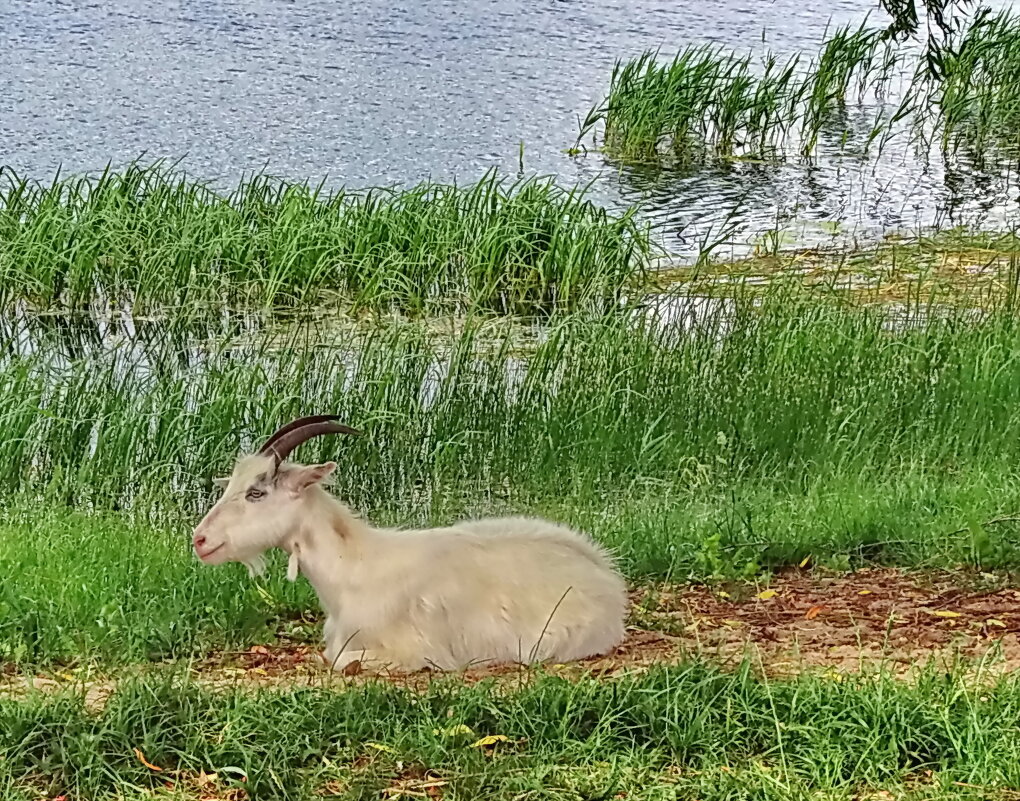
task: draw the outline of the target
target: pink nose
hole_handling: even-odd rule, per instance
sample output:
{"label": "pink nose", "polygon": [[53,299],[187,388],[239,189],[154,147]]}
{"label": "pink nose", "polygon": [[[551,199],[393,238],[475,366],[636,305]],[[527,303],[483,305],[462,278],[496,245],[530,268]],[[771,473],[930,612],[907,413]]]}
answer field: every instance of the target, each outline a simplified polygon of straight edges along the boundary
{"label": "pink nose", "polygon": [[206,541],[207,541],[205,536],[200,534],[196,534],[193,538],[193,543],[196,548],[200,548],[205,545]]}

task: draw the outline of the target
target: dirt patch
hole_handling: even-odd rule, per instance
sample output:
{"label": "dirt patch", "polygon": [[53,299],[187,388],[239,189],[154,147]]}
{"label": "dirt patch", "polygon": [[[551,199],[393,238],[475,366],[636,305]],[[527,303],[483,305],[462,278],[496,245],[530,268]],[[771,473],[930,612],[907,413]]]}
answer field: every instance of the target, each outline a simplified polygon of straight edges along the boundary
{"label": "dirt patch", "polygon": [[967,577],[948,573],[907,574],[893,569],[871,569],[847,575],[828,576],[792,570],[778,576],[768,587],[739,586],[728,591],[706,587],[668,587],[644,591],[635,601],[635,617],[675,635],[689,652],[730,661],[749,653],[760,657],[768,674],[786,674],[816,667],[851,672],[882,665],[895,670],[914,668],[932,659],[975,658],[995,651],[997,668],[1008,671],[1020,666],[1020,590],[991,585],[995,578],[984,573]]}
{"label": "dirt patch", "polygon": [[[907,573],[891,569],[876,569],[830,576],[795,570],[778,575],[767,587],[749,584],[720,587],[668,585],[632,591],[631,623],[625,640],[612,654],[565,665],[544,665],[541,671],[567,676],[616,676],[696,657],[731,666],[748,657],[765,674],[780,677],[807,671],[847,674],[881,667],[903,676],[935,660],[942,663],[986,657],[982,670],[997,675],[1020,667],[1020,592],[985,574],[966,576],[956,573]],[[240,652],[217,652],[185,666],[193,679],[209,686],[337,686],[381,679],[420,689],[438,675],[427,671],[405,674],[352,671],[348,676],[325,669],[317,648],[294,644],[258,645]],[[115,685],[115,677],[87,677],[58,672],[45,676],[0,678],[0,695],[22,694],[31,688],[48,691],[76,685],[84,686],[88,705],[100,707]],[[493,677],[507,681],[526,680],[536,671],[519,666],[469,669],[458,674],[468,684]]]}

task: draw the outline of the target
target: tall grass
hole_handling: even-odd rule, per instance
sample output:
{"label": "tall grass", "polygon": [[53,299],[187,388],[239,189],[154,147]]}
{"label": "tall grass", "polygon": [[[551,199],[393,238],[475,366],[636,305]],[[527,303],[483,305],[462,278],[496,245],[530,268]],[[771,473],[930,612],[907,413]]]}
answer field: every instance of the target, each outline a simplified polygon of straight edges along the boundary
{"label": "tall grass", "polygon": [[234,454],[293,414],[327,409],[343,415],[369,434],[355,441],[317,443],[308,454],[342,451],[352,466],[346,482],[360,497],[386,501],[453,485],[486,489],[506,485],[551,494],[577,488],[613,488],[635,482],[677,481],[688,471],[717,480],[797,481],[824,471],[887,471],[912,462],[943,470],[977,461],[1015,465],[1020,454],[1020,410],[1013,401],[1020,378],[1020,327],[1010,311],[989,312],[976,322],[964,312],[913,317],[892,331],[884,311],[825,302],[779,285],[761,299],[727,300],[688,329],[621,319],[564,318],[527,341],[517,326],[471,319],[450,336],[418,323],[382,328],[296,326],[289,340],[226,340],[209,351],[180,330],[88,351],[62,328],[32,346],[11,333],[0,360],[0,488],[9,493],[48,487],[68,492],[76,503],[124,504],[177,491],[200,494],[210,476],[227,468]]}
{"label": "tall grass", "polygon": [[[697,798],[702,799],[1007,798],[1020,780],[1020,744],[1015,723],[1020,710],[1020,688],[1012,677],[975,688],[961,672],[926,675],[914,686],[883,677],[835,682],[818,677],[771,683],[755,679],[748,669],[727,674],[696,664],[608,681],[545,679],[523,687],[505,688],[440,681],[421,694],[379,683],[338,693],[323,688],[276,692],[214,691],[162,676],[125,682],[97,715],[70,692],[22,701],[0,700],[0,788],[8,787],[5,799],[63,795],[76,799],[238,797],[236,787],[253,799],[373,798],[398,796],[460,799]],[[471,744],[486,734],[506,738],[489,749]],[[217,774],[216,784],[197,785],[200,773]]]}
{"label": "tall grass", "polygon": [[649,254],[649,238],[630,212],[616,218],[586,199],[584,187],[562,188],[549,179],[529,178],[510,183],[492,171],[469,187],[426,182],[412,188],[327,192],[324,187],[282,182],[258,175],[242,181],[234,192],[222,194],[159,163],[38,184],[0,169],[0,301],[25,299],[44,307],[82,307],[97,299],[189,307],[195,303],[292,304],[337,292],[360,307],[411,310],[454,304],[498,311],[540,312],[615,301],[627,280],[644,270]]}

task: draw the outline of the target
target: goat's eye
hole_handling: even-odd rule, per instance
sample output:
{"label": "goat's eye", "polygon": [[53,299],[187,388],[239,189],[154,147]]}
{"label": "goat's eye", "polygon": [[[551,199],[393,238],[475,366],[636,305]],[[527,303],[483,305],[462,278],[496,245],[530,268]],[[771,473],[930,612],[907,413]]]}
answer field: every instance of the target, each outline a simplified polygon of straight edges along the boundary
{"label": "goat's eye", "polygon": [[262,498],[266,494],[263,491],[255,488],[252,488],[247,491],[246,496],[246,500],[251,501],[256,501]]}

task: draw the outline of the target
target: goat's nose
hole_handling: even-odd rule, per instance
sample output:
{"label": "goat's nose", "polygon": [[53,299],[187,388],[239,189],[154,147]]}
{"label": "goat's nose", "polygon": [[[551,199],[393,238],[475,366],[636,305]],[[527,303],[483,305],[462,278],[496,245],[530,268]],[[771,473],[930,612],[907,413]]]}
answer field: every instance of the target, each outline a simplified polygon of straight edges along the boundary
{"label": "goat's nose", "polygon": [[201,534],[195,534],[193,538],[193,543],[195,547],[200,548],[206,543],[206,537]]}

